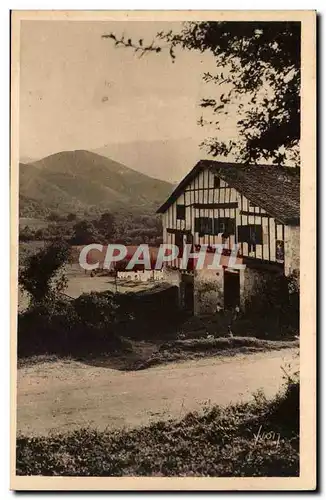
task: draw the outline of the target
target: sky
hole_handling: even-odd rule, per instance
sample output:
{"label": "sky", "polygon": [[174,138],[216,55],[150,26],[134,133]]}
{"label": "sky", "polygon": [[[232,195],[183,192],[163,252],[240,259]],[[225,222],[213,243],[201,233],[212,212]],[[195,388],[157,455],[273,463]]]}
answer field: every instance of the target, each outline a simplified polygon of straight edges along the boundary
{"label": "sky", "polygon": [[[111,40],[103,39],[102,35],[108,33],[124,34],[133,39],[145,38],[143,43],[150,42],[158,31],[172,29],[176,31],[181,28],[181,23],[120,21],[110,22],[88,21],[24,21],[21,25],[20,94],[20,158],[37,159],[62,150],[93,149],[112,143],[192,138],[198,145],[209,132],[196,124],[201,112],[198,104],[201,98],[207,96],[208,86],[202,79],[202,72],[215,69],[214,57],[209,53],[202,54],[197,51],[178,50],[176,61],[173,65],[167,50],[159,54],[152,53],[141,58],[130,49],[115,48]],[[226,137],[234,132],[230,123],[231,130],[223,128],[221,135]]]}

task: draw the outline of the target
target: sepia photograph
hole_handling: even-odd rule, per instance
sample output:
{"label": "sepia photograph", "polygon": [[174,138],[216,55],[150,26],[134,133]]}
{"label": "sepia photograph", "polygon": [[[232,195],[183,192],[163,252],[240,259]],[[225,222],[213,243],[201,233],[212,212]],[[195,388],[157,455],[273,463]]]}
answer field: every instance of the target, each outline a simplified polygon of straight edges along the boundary
{"label": "sepia photograph", "polygon": [[13,11],[11,32],[11,230],[11,397],[11,485],[13,489],[181,489],[242,490],[315,489],[315,339],[316,137],[315,126],[316,58],[315,11],[160,11],[93,11]]}

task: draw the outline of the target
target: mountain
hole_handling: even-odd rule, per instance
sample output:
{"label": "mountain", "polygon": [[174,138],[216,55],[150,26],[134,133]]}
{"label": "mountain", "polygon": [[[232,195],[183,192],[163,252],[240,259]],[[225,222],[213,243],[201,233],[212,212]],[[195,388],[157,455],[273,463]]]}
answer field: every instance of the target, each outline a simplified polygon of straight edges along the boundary
{"label": "mountain", "polygon": [[113,159],[127,165],[136,170],[150,176],[173,183],[178,182],[188,173],[198,160],[202,159],[205,154],[199,148],[198,141],[191,138],[183,139],[146,141],[137,141],[122,143],[116,143],[108,144],[100,148],[93,150],[94,152]]}
{"label": "mountain", "polygon": [[36,160],[26,156],[22,156],[21,158],[20,156],[20,162],[25,164],[28,163],[32,163],[33,161],[37,161]]}
{"label": "mountain", "polygon": [[99,211],[107,210],[116,211],[141,211],[145,212],[154,211],[170,193],[173,187],[170,183],[158,180],[138,172],[104,156],[83,150],[60,152],[29,164],[20,163],[20,216],[34,216],[33,209],[37,212],[55,211],[59,213]]}

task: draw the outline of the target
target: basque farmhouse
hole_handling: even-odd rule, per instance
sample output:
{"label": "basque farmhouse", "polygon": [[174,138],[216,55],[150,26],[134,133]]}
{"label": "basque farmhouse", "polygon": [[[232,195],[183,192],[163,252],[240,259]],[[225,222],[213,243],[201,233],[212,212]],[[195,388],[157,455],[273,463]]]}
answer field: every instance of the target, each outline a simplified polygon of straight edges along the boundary
{"label": "basque farmhouse", "polygon": [[[165,280],[179,287],[179,306],[195,314],[215,313],[219,308],[230,309],[237,307],[244,311],[253,296],[259,292],[262,283],[266,284],[281,274],[287,276],[299,270],[300,222],[300,168],[266,165],[244,165],[206,160],[200,160],[180,183],[157,212],[163,215],[163,243],[176,245],[180,248],[178,257],[172,262],[165,263],[164,272]],[[197,269],[190,261],[186,270],[182,264],[182,253],[185,244],[190,244],[195,252],[199,252],[202,245],[206,245],[207,251],[213,251],[213,245],[225,244],[224,254],[229,256],[233,245],[237,244],[237,263],[242,263],[242,268],[230,267],[225,260],[220,269]]]}

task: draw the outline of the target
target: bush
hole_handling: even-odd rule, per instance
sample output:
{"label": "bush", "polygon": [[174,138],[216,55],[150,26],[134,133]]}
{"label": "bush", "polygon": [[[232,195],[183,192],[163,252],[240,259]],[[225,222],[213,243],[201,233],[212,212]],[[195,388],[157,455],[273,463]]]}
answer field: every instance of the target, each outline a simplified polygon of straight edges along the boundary
{"label": "bush", "polygon": [[288,380],[285,392],[283,394],[279,394],[271,404],[269,410],[269,420],[274,427],[282,427],[282,429],[299,434],[300,424],[300,388],[299,381],[295,380]]}
{"label": "bush", "polygon": [[46,300],[32,306],[26,311],[18,316],[18,357],[23,357],[36,354],[69,352],[69,347],[75,340],[73,333],[77,320],[76,314],[73,305],[70,301],[61,298]]}
{"label": "bush", "polygon": [[235,328],[239,327],[239,329],[246,324],[248,328],[255,332],[263,332],[263,334],[290,335],[299,334],[299,299],[300,295],[299,276],[299,272],[295,271],[288,276],[279,275],[262,282],[260,288],[256,290],[256,293],[246,305],[246,312],[236,323]]}
{"label": "bush", "polygon": [[25,228],[19,229],[19,240],[24,242],[34,240],[35,238],[35,232],[28,226],[23,227]]}
{"label": "bush", "polygon": [[24,290],[29,293],[31,297],[31,301],[35,304],[47,301],[52,300],[57,293],[62,291],[66,285],[66,278],[62,270],[69,258],[70,250],[67,244],[63,241],[59,240],[53,242],[47,246],[39,250],[38,252],[27,257],[24,267],[20,268],[19,273],[19,285]]}
{"label": "bush", "polygon": [[114,297],[113,293],[108,291],[103,293],[93,292],[87,294],[85,293],[78,297],[74,302],[74,308],[80,319],[85,325],[91,328],[106,329],[111,327],[118,320],[118,311],[119,307]]}
{"label": "bush", "polygon": [[93,243],[102,243],[103,239],[94,226],[90,221],[84,220],[76,223],[73,227],[73,234],[69,241],[73,245],[87,245]]}
{"label": "bush", "polygon": [[18,316],[18,357],[24,357],[39,354],[50,354],[80,356],[101,354],[129,348],[129,343],[119,337],[115,330],[115,323],[117,319],[117,312],[118,306],[114,302],[110,294],[94,294],[83,295],[76,300],[70,300],[62,295],[33,305],[25,312]]}
{"label": "bush", "polygon": [[[123,338],[128,337],[136,339],[162,338],[163,335],[171,335],[175,334],[170,322],[182,320],[176,305],[176,287],[160,290],[155,293],[130,293],[94,292],[82,295],[74,300],[62,294],[49,293],[44,300],[31,303],[31,307],[25,312],[18,315],[18,356],[29,356],[37,354],[63,354],[77,356],[88,354],[107,353],[121,349],[129,348],[129,344]],[[169,315],[166,315],[166,307],[169,307]]]}

